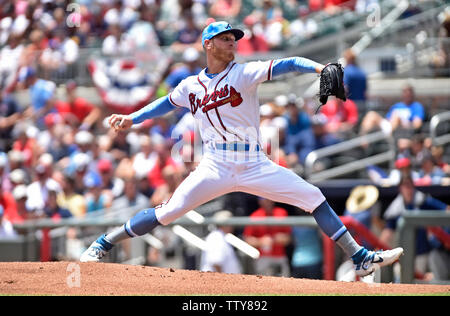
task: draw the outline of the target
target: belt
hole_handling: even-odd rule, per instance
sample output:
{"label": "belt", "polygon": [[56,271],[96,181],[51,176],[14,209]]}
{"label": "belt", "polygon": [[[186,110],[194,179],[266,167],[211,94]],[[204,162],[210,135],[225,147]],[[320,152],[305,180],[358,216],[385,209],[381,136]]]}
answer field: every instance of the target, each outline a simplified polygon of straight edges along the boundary
{"label": "belt", "polygon": [[[215,143],[215,148],[219,150],[223,150],[240,151],[250,151],[251,149],[251,145],[246,143]],[[260,151],[260,147],[259,144],[256,144],[255,148],[254,146],[254,151]]]}

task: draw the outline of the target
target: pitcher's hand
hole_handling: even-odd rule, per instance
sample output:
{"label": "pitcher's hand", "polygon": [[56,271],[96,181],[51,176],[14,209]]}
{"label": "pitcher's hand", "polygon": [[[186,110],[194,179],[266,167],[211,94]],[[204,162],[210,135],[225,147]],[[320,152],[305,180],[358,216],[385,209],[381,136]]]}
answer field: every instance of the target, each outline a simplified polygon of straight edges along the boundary
{"label": "pitcher's hand", "polygon": [[108,120],[109,125],[117,132],[117,131],[129,129],[133,124],[133,122],[130,116],[128,115],[114,114],[113,113]]}

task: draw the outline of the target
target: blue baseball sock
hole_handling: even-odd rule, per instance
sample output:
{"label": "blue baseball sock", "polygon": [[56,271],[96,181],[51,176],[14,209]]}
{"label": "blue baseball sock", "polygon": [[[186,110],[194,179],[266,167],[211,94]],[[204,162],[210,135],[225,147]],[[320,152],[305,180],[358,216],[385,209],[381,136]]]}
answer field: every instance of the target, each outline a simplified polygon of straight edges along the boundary
{"label": "blue baseball sock", "polygon": [[141,236],[153,230],[156,226],[160,225],[156,217],[154,208],[149,208],[139,212],[133,217],[125,223],[125,230],[130,237],[134,237]]}
{"label": "blue baseball sock", "polygon": [[332,240],[337,241],[347,230],[347,229],[339,218],[334,211],[326,201],[321,204],[314,210],[312,214],[319,226],[327,236],[331,238]]}
{"label": "blue baseball sock", "polygon": [[105,237],[106,237],[106,234],[105,234],[101,236],[95,241],[99,244],[106,250],[108,251],[111,250],[114,245],[109,242]]}
{"label": "blue baseball sock", "polygon": [[357,253],[362,247],[355,241],[345,226],[327,202],[325,201],[315,209],[312,214],[319,226],[323,231],[323,232],[340,246],[349,257],[351,257]]}
{"label": "blue baseball sock", "polygon": [[150,208],[138,212],[135,216],[128,220],[126,224],[116,229],[110,233],[106,235],[104,239],[111,244],[115,244],[121,241],[126,239],[144,235],[160,224],[157,220],[155,214],[155,208]]}
{"label": "blue baseball sock", "polygon": [[355,253],[355,254],[351,256],[351,258],[354,264],[358,264],[361,263],[366,256],[368,252],[369,251],[365,248],[361,248],[360,250]]}

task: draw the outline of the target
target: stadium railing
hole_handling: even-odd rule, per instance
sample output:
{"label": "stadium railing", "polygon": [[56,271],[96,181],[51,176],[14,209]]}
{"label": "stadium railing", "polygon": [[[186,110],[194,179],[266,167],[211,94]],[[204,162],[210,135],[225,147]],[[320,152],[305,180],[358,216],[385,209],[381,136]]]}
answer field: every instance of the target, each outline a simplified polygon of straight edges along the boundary
{"label": "stadium railing", "polygon": [[[414,282],[414,263],[416,248],[416,229],[420,227],[446,226],[450,226],[450,212],[432,211],[419,210],[405,213],[399,220],[397,228],[397,236],[398,242],[405,250],[404,255],[400,257],[401,271],[401,283],[410,283]],[[437,236],[444,245],[448,245],[450,234],[446,234],[443,236]]]}
{"label": "stadium railing", "polygon": [[[381,164],[381,163],[393,161],[395,157],[395,145],[391,136],[388,135],[381,131],[357,137],[353,139],[342,142],[335,145],[329,146],[313,151],[307,155],[305,162],[305,167],[306,177],[309,181],[314,183],[333,178],[360,170],[364,169],[369,165]],[[314,172],[314,165],[320,158],[329,157],[337,154],[341,154],[355,148],[358,148],[364,145],[368,146],[381,141],[386,141],[390,147],[387,151],[341,165],[322,171]]]}
{"label": "stadium railing", "polygon": [[445,144],[450,143],[450,133],[447,133],[442,135],[438,135],[440,131],[438,126],[445,123],[448,124],[450,123],[450,111],[446,112],[440,113],[433,116],[430,121],[430,134],[432,141],[433,145],[438,146],[444,145]]}
{"label": "stadium railing", "polygon": [[[393,137],[381,131],[361,136],[330,146],[313,151],[308,154],[305,161],[305,176],[311,182],[315,183],[347,174],[364,169],[369,165],[374,165],[389,162],[392,167],[396,153],[395,145]],[[389,149],[384,152],[378,153],[372,156],[364,158],[337,166],[323,171],[315,172],[314,165],[319,159],[329,157],[335,155],[342,154],[352,149],[358,148],[363,145],[368,146],[381,141],[387,142]],[[450,111],[435,114],[430,121],[430,136],[433,144],[438,146],[446,144],[450,142],[450,130],[446,128],[439,129],[439,126],[449,122],[450,120]]]}

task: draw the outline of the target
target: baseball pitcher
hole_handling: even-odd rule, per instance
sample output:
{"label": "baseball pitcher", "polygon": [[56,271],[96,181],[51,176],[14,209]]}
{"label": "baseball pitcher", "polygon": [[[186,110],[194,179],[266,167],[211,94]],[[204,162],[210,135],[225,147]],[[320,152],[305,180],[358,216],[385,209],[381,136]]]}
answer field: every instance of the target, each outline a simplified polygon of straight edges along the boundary
{"label": "baseball pitcher", "polygon": [[208,201],[222,195],[235,191],[242,191],[275,201],[293,205],[311,213],[324,233],[337,243],[353,261],[357,275],[362,276],[369,275],[377,268],[394,263],[403,252],[402,248],[377,252],[369,251],[357,243],[327,202],[320,190],[289,170],[276,164],[265,155],[259,142],[259,106],[257,92],[259,84],[274,77],[291,72],[306,72],[321,74],[320,99],[323,105],[330,94],[345,100],[343,85],[343,70],[339,64],[323,65],[305,58],[296,57],[239,64],[234,61],[237,43],[244,35],[243,31],[232,27],[229,23],[221,21],[209,24],[202,32],[202,43],[207,57],[207,67],[197,75],[186,78],[168,95],[152,102],[140,110],[129,115],[112,115],[109,119],[110,126],[116,130],[124,130],[145,120],[163,115],[178,107],[188,108],[198,124],[204,146],[202,159],[197,167],[178,187],[171,198],[161,205],[140,211],[123,225],[110,233],[100,236],[80,257],[81,262],[97,262],[116,244],[125,239],[145,235],[158,225],[167,225],[191,210]]}

